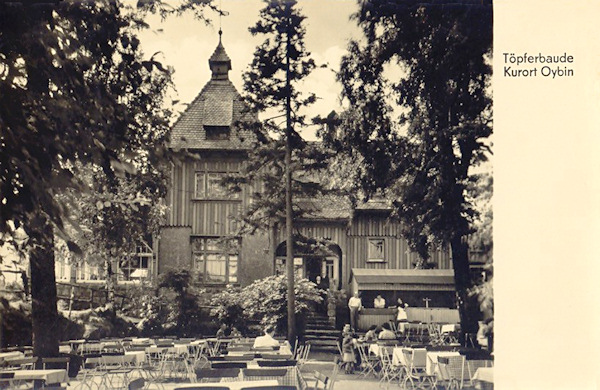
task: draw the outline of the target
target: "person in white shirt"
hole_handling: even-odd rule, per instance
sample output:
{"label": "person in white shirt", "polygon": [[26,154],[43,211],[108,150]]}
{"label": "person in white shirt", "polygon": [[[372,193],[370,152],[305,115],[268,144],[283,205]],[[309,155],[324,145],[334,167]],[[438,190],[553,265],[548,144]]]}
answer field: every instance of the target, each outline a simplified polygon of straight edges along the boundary
{"label": "person in white shirt", "polygon": [[362,301],[360,297],[358,292],[355,292],[353,297],[349,298],[348,306],[350,310],[350,318],[351,328],[355,331],[357,330],[358,318],[358,314],[362,307]]}
{"label": "person in white shirt", "polygon": [[273,338],[275,331],[273,327],[267,327],[264,331],[265,334],[256,338],[252,348],[266,348],[279,346],[279,341]]}
{"label": "person in white shirt", "polygon": [[374,308],[385,308],[386,302],[384,298],[380,295],[377,295],[377,296],[374,301]]}

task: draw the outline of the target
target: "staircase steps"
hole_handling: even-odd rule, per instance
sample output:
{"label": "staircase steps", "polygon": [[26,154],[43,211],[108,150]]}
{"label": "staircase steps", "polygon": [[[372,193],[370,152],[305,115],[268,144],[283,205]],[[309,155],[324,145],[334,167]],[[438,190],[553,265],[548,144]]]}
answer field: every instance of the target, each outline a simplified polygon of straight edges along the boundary
{"label": "staircase steps", "polygon": [[314,314],[307,318],[304,336],[304,341],[311,344],[311,353],[324,354],[339,354],[337,345],[340,335],[340,331],[336,329],[334,325],[331,324],[326,316],[317,314]]}

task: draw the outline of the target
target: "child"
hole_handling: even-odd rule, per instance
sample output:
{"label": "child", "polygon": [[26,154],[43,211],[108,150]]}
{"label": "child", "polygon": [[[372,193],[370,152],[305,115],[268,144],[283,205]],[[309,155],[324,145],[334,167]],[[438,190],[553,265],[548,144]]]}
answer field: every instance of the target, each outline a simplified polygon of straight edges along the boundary
{"label": "child", "polygon": [[342,355],[343,366],[347,374],[353,373],[355,360],[354,347],[354,341],[350,332],[346,332],[343,337],[342,346],[342,351],[343,357]]}

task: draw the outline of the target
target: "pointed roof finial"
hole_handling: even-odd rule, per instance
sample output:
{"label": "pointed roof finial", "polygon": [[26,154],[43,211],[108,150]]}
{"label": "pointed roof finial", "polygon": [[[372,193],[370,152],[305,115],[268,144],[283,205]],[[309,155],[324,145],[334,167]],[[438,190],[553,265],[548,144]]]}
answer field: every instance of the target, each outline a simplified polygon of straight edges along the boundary
{"label": "pointed roof finial", "polygon": [[219,42],[215,50],[211,56],[209,60],[209,66],[212,72],[212,79],[228,79],[228,71],[231,70],[231,61],[224,48],[222,44],[222,31],[223,30],[219,29]]}

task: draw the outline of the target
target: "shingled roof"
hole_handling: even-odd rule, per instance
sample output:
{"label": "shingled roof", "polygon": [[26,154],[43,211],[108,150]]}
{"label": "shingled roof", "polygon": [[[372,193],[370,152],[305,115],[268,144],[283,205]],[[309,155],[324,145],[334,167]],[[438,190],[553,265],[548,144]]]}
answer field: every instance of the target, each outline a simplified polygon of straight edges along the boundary
{"label": "shingled roof", "polygon": [[[242,98],[228,77],[228,72],[231,68],[230,60],[219,38],[219,43],[209,61],[209,65],[213,74],[212,78],[203,88],[199,94],[189,105],[172,127],[170,147],[174,149],[213,150],[241,150],[250,148],[254,137],[251,131],[238,128],[235,123],[242,120],[253,120],[252,114],[243,112],[244,106]],[[227,126],[231,127],[229,139],[207,140],[205,126]]]}

